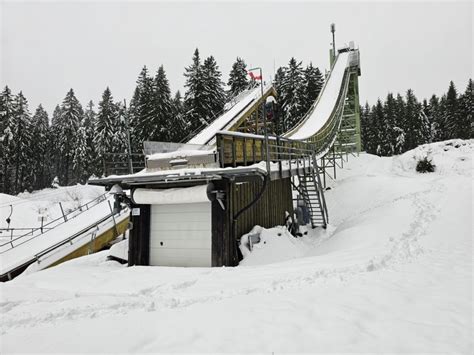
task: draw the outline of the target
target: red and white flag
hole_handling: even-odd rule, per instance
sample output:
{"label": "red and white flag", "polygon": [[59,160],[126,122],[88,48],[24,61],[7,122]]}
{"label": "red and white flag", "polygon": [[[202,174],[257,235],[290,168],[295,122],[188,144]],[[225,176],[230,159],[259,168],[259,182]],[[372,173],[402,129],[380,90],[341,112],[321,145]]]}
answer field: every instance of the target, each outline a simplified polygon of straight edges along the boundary
{"label": "red and white flag", "polygon": [[252,72],[250,70],[248,73],[253,80],[262,80],[262,79],[261,75],[256,75]]}

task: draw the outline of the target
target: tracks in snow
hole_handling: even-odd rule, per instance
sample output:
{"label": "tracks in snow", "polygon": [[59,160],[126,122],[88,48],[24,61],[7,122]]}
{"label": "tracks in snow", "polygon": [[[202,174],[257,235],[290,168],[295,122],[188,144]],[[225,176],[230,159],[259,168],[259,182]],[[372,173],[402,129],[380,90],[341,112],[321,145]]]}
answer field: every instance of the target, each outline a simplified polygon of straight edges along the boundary
{"label": "tracks in snow", "polygon": [[[425,252],[418,240],[425,235],[428,227],[440,211],[428,198],[434,190],[440,195],[446,187],[434,179],[427,190],[408,194],[369,208],[352,217],[356,218],[368,213],[372,210],[403,199],[412,201],[413,215],[409,228],[391,239],[387,252],[381,255],[376,255],[355,265],[341,265],[333,267],[318,265],[317,257],[305,258],[296,261],[294,265],[287,262],[275,265],[276,272],[268,272],[268,266],[227,269],[213,269],[206,273],[195,274],[190,270],[189,278],[173,282],[163,282],[151,287],[145,288],[133,293],[74,293],[66,292],[62,295],[56,295],[52,299],[17,301],[5,301],[0,304],[2,319],[0,334],[4,334],[15,327],[31,327],[50,324],[65,320],[88,319],[140,311],[147,312],[188,307],[196,304],[211,303],[234,297],[258,293],[271,293],[284,290],[304,288],[317,283],[332,280],[343,281],[352,276],[395,266],[402,263],[410,262]],[[136,272],[147,272],[142,269]]]}

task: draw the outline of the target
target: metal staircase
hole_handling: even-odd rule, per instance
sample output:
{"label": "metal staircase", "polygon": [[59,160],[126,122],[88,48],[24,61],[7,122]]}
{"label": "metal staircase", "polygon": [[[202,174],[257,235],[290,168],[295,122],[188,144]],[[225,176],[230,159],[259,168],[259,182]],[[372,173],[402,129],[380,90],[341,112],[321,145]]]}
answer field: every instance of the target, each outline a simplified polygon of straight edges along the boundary
{"label": "metal staircase", "polygon": [[310,222],[312,228],[321,227],[326,229],[328,222],[328,214],[321,181],[315,156],[304,157],[301,161],[303,167],[296,169],[296,174],[292,176],[292,186],[297,195],[294,199],[296,211],[299,207],[307,210],[303,211],[303,215],[307,214],[303,219]]}

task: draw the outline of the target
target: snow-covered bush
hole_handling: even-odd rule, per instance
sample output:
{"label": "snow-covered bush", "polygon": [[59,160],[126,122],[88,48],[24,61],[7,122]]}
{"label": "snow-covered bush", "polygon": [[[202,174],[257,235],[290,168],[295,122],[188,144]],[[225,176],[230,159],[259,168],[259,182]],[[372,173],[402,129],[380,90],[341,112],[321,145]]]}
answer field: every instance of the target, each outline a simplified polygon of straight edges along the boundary
{"label": "snow-covered bush", "polygon": [[432,162],[433,161],[426,156],[425,157],[419,160],[418,161],[416,167],[416,171],[420,173],[425,173],[434,172],[436,167]]}
{"label": "snow-covered bush", "polygon": [[59,183],[59,179],[58,176],[55,176],[52,182],[51,183],[51,187],[54,188],[58,188],[60,187]]}

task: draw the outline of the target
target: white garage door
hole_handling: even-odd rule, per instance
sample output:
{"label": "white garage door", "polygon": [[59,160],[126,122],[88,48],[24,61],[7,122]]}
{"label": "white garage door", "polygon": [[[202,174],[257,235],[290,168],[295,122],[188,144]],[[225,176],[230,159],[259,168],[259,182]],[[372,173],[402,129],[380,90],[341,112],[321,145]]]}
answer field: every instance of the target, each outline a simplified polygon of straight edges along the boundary
{"label": "white garage door", "polygon": [[156,204],[151,205],[150,238],[150,265],[171,266],[212,266],[211,243],[211,202],[201,202],[199,203],[171,204],[160,205]]}

